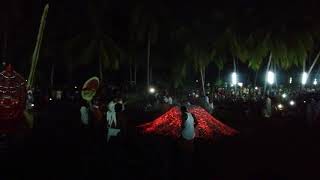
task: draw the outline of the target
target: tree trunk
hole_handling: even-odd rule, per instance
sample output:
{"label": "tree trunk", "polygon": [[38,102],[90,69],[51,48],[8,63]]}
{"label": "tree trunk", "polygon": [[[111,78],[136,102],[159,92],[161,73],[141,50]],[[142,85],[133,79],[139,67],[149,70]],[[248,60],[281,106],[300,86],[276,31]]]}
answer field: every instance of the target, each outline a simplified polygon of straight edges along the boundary
{"label": "tree trunk", "polygon": [[320,55],[320,51],[319,51],[311,66],[308,71],[308,74],[307,75],[309,76],[313,69],[315,65],[318,60]]}
{"label": "tree trunk", "polygon": [[[269,70],[272,58],[272,52],[270,52],[269,58],[266,71],[266,77]],[[265,79],[264,88],[264,96],[265,94],[265,93],[267,85],[267,81]]]}
{"label": "tree trunk", "polygon": [[204,80],[205,76],[204,75],[205,71],[204,73],[204,68],[202,67],[200,67],[200,72],[202,85],[203,95],[207,94],[205,92],[205,78]]}
{"label": "tree trunk", "polygon": [[99,55],[99,73],[100,81],[104,80],[103,79],[103,68],[102,59]]}
{"label": "tree trunk", "polygon": [[150,66],[150,58],[151,42],[151,34],[149,31],[148,35],[147,50],[147,87],[151,86],[150,85],[150,68],[149,70]]}
{"label": "tree trunk", "polygon": [[221,77],[221,69],[218,69],[218,83],[220,83]]}
{"label": "tree trunk", "polygon": [[137,82],[137,65],[135,62],[134,69],[134,83],[136,86]]}
{"label": "tree trunk", "polygon": [[235,58],[233,58],[233,59],[234,72],[236,72],[237,71],[236,66]]}
{"label": "tree trunk", "polygon": [[254,84],[255,88],[257,84],[258,71],[259,70],[255,71],[255,75]]}
{"label": "tree trunk", "polygon": [[151,65],[150,67],[150,84],[152,84],[153,78],[153,69]]}
{"label": "tree trunk", "polygon": [[133,74],[132,70],[133,66],[132,68],[132,63],[130,63],[129,70],[129,77],[130,75],[129,80],[130,85],[134,84],[133,83],[133,77],[132,72]]}
{"label": "tree trunk", "polygon": [[53,63],[51,67],[50,81],[50,87],[53,88],[54,80],[55,69],[55,65]]}

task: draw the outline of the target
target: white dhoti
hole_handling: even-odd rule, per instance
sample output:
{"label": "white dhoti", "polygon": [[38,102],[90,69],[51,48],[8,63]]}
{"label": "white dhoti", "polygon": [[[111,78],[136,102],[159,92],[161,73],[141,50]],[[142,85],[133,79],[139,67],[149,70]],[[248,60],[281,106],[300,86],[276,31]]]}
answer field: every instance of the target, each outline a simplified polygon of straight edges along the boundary
{"label": "white dhoti", "polygon": [[107,137],[107,142],[109,142],[110,138],[110,137],[114,136],[118,136],[119,132],[120,134],[120,129],[110,128],[108,128]]}
{"label": "white dhoti", "polygon": [[114,111],[107,111],[107,115],[106,118],[107,116],[108,127],[107,138],[107,142],[108,142],[111,136],[117,136],[120,131],[120,129],[112,128],[111,127],[113,124],[116,128],[117,123],[116,116],[116,112]]}

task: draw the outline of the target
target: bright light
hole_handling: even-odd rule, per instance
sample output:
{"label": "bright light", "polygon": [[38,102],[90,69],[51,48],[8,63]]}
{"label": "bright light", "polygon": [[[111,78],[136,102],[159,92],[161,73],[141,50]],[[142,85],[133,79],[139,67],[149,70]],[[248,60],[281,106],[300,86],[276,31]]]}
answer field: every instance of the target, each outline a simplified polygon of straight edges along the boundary
{"label": "bright light", "polygon": [[77,86],[73,87],[76,89],[77,89]]}
{"label": "bright light", "polygon": [[290,77],[289,80],[289,84],[292,84],[292,77]]}
{"label": "bright light", "polygon": [[196,80],[196,84],[197,83],[200,81]]}
{"label": "bright light", "polygon": [[241,83],[240,81],[238,84],[239,87],[242,87],[243,85],[242,81]]}
{"label": "bright light", "polygon": [[306,72],[304,72],[302,73],[302,77],[301,81],[302,85],[305,85],[307,83],[308,75]]}
{"label": "bright light", "polygon": [[34,107],[36,105],[32,104],[31,103],[31,107]]}
{"label": "bright light", "polygon": [[255,87],[255,90],[258,90],[258,87]]}
{"label": "bright light", "polygon": [[292,100],[288,103],[292,106],[296,105],[294,104],[296,103]]}
{"label": "bright light", "polygon": [[277,106],[280,110],[283,109],[283,105],[282,104],[278,104],[278,106]]}
{"label": "bright light", "polygon": [[313,85],[317,85],[317,79],[314,79]]}
{"label": "bright light", "polygon": [[200,95],[196,94],[195,97],[198,98],[199,96]]}
{"label": "bright light", "polygon": [[52,101],[52,98],[49,98],[49,101]]}
{"label": "bright light", "polygon": [[149,89],[149,93],[154,94],[156,90],[154,89],[156,88],[150,87]]}
{"label": "bright light", "polygon": [[232,85],[236,85],[237,83],[237,76],[236,72],[233,72],[231,75],[232,81]]}
{"label": "bright light", "polygon": [[282,98],[286,98],[287,96],[288,95],[284,93],[283,95],[282,93]]}
{"label": "bright light", "polygon": [[271,86],[273,84],[275,80],[275,76],[274,72],[270,71],[268,71],[267,76],[267,81]]}

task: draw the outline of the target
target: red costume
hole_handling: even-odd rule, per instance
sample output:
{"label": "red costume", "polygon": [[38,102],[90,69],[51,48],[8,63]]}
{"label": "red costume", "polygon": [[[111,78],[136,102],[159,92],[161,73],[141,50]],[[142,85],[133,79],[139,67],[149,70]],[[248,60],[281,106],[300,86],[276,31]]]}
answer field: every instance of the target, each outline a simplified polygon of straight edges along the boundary
{"label": "red costume", "polygon": [[24,121],[23,113],[25,108],[26,88],[26,83],[24,78],[12,69],[11,65],[8,65],[5,70],[0,73],[0,133],[12,133],[16,132],[19,128],[23,127]]}

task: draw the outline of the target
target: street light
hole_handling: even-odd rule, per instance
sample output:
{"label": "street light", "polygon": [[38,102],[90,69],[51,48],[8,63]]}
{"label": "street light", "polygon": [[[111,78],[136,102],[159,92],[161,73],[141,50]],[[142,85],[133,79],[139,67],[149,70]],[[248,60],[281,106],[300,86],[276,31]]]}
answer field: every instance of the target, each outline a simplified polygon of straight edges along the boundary
{"label": "street light", "polygon": [[288,95],[284,93],[283,95],[282,93],[282,98],[286,98],[287,96]]}
{"label": "street light", "polygon": [[292,100],[288,103],[292,106],[296,105],[294,104],[296,103]]}
{"label": "street light", "polygon": [[275,76],[274,72],[270,71],[268,71],[267,76],[267,81],[271,86],[273,84],[275,80]]}
{"label": "street light", "polygon": [[231,75],[232,85],[237,85],[237,73],[235,72],[234,71]]}
{"label": "street light", "polygon": [[314,79],[313,84],[313,85],[317,85],[317,79]]}
{"label": "street light", "polygon": [[154,87],[150,87],[149,89],[149,93],[154,94],[156,90],[155,89]]}
{"label": "street light", "polygon": [[304,72],[302,73],[302,77],[301,81],[302,85],[305,85],[307,83],[308,75],[306,72]]}

